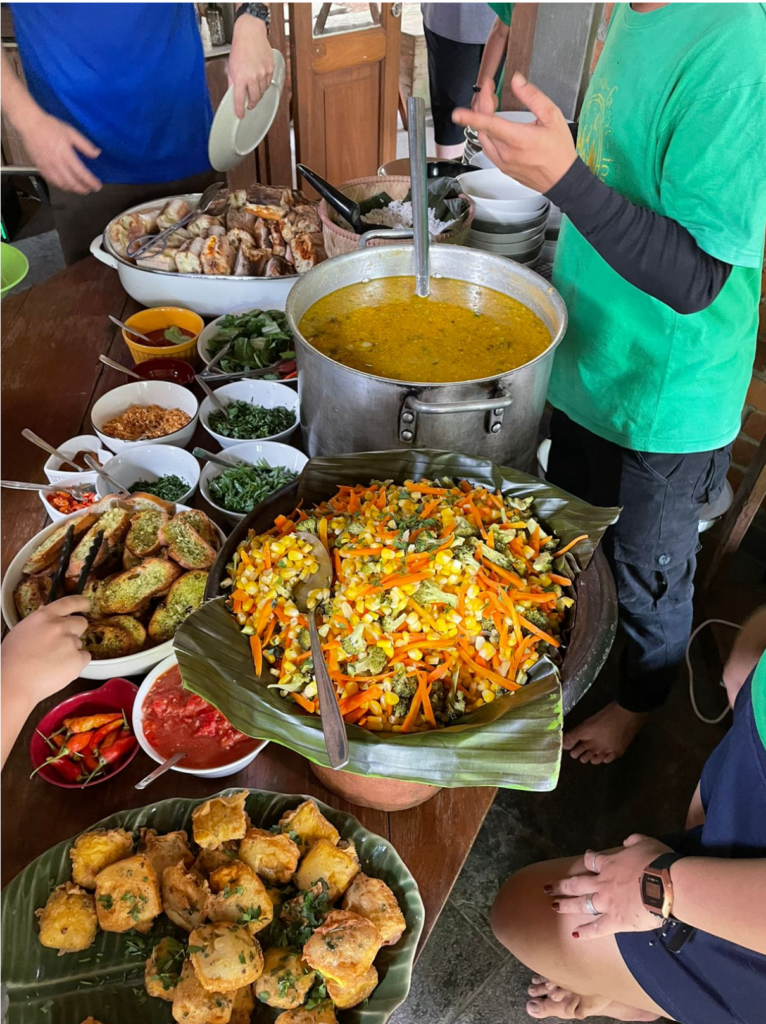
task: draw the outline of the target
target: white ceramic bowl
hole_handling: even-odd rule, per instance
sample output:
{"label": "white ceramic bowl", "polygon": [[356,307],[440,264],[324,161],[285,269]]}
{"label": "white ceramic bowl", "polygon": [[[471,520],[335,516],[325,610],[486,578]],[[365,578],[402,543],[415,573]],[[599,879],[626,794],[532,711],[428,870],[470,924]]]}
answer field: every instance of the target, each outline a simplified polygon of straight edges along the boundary
{"label": "white ceramic bowl", "polygon": [[[197,424],[198,404],[193,394],[185,387],[168,382],[148,380],[134,382],[117,387],[103,395],[94,405],[91,412],[91,420],[98,436],[106,448],[118,454],[131,446],[160,444],[173,445],[183,448],[190,442]],[[102,433],[102,425],[136,405],[157,405],[166,409],[180,409],[191,417],[186,426],[170,434],[141,441],[124,441]]]}
{"label": "white ceramic bowl", "polygon": [[[66,514],[59,511],[47,500],[46,495],[52,493],[40,490],[38,496],[50,519],[54,523],[58,523],[68,518],[69,515],[74,515],[78,513],[70,513]],[[71,485],[65,484],[60,485],[60,490],[69,490]],[[95,485],[89,481],[84,481],[91,484],[90,489],[97,494]]]}
{"label": "white ceramic bowl", "polygon": [[[262,458],[271,466],[282,466],[300,475],[309,458],[303,453],[292,447],[272,441],[249,441],[238,443],[221,453],[223,458],[230,461],[235,465],[239,462],[254,464]],[[233,523],[239,523],[246,514],[226,510],[211,498],[209,487],[211,480],[224,472],[223,467],[207,461],[200,476],[200,491],[207,502]]]}
{"label": "white ceramic bowl", "polygon": [[[154,750],[146,738],[143,727],[143,704],[155,680],[177,664],[176,656],[172,654],[154,667],[147,675],[139,687],[133,706],[132,717],[132,727],[140,746],[146,754],[158,763],[163,763],[165,758]],[[259,746],[252,752],[225,765],[207,769],[192,769],[182,767],[182,763],[169,770],[206,778],[222,778],[236,773],[251,763],[267,743],[259,740]]]}
{"label": "white ceramic bowl", "polygon": [[544,232],[536,237],[536,239],[528,241],[523,241],[519,243],[490,243],[479,240],[470,240],[470,246],[488,252],[493,252],[504,255],[520,256],[529,255],[535,252],[539,252],[544,242]]}
{"label": "white ceramic bowl", "polygon": [[286,299],[286,295],[282,301],[263,307],[256,307],[252,309],[238,310],[234,313],[220,316],[210,322],[200,334],[198,338],[197,347],[198,354],[204,363],[208,365],[212,359],[213,355],[210,350],[210,343],[220,329],[221,323],[225,316],[232,315],[240,316],[256,312],[260,309],[284,311]]}
{"label": "white ceramic bowl", "polygon": [[[97,475],[91,471],[84,471],[78,472],[61,468],[63,462],[56,456],[50,456],[44,466],[44,471],[49,482],[53,484],[94,483]],[[65,455],[72,456],[81,451],[93,451],[102,465],[112,454],[105,449],[97,435],[80,435],[65,441],[56,447]]]}
{"label": "white ceramic bowl", "polygon": [[539,213],[530,218],[527,214],[508,214],[500,221],[495,221],[475,219],[471,226],[471,232],[476,231],[493,234],[505,234],[534,229],[538,230],[546,226],[549,204],[546,204],[545,208]]}
{"label": "white ceramic bowl", "polygon": [[[92,660],[81,673],[82,678],[94,680],[105,680],[115,677],[127,677],[142,674],[173,653],[173,640],[124,657],[108,659]],[[60,523],[50,523],[21,548],[9,565],[2,582],[0,597],[2,616],[10,629],[19,621],[13,597],[14,590],[22,576],[22,567],[33,552],[49,535],[59,528]],[[225,542],[225,535],[216,524],[221,543]],[[186,506],[176,504],[177,511],[187,510]],[[67,518],[73,518],[84,513],[78,512]]]}
{"label": "white ceramic bowl", "polygon": [[[293,412],[295,417],[294,425],[288,429],[258,440],[285,442],[295,433],[299,426],[300,419],[298,394],[291,388],[279,382],[243,379],[214,389],[215,393],[224,404],[238,400],[269,409],[280,407],[285,407]],[[200,405],[199,420],[203,427],[224,449],[233,447],[247,440],[228,437],[214,431],[210,425],[210,415],[217,411],[208,396]]]}
{"label": "white ceramic bowl", "polygon": [[507,215],[525,214],[527,219],[540,214],[548,206],[548,201],[542,194],[519,183],[496,168],[489,168],[464,173],[457,178],[464,192],[474,201],[477,217],[501,223]]}
{"label": "white ceramic bowl", "polygon": [[[127,489],[139,480],[143,480],[153,482],[166,475],[175,475],[189,484],[188,490],[175,501],[187,504],[197,490],[201,470],[197,459],[184,449],[164,444],[143,444],[128,448],[108,461],[104,468],[115,480]],[[101,477],[97,477],[96,488],[100,499],[114,491]]]}
{"label": "white ceramic bowl", "polygon": [[509,230],[502,232],[491,232],[470,229],[469,239],[495,244],[513,244],[531,240],[546,234],[546,224],[542,223],[531,228],[519,231]]}

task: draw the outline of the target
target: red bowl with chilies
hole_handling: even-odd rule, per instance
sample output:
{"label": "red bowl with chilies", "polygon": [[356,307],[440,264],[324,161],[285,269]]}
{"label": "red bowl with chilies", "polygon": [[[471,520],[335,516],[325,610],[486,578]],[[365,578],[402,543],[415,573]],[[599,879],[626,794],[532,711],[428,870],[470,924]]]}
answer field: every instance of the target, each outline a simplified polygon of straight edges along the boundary
{"label": "red bowl with chilies", "polygon": [[37,725],[30,744],[30,758],[38,776],[46,781],[61,788],[78,789],[88,788],[111,779],[132,761],[139,749],[137,741],[133,743],[132,747],[109,772],[86,783],[66,780],[53,765],[40,767],[53,752],[43,737],[47,737],[62,727],[64,720],[69,718],[123,712],[129,725],[132,720],[132,711],[138,689],[137,685],[124,678],[112,678],[96,689],[78,694],[62,702],[46,714]]}

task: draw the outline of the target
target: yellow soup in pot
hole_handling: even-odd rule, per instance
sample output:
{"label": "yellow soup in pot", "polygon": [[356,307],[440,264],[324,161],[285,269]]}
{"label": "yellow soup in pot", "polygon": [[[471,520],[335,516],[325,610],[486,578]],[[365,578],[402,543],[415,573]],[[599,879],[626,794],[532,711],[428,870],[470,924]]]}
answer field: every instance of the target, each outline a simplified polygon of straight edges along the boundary
{"label": "yellow soup in pot", "polygon": [[541,354],[551,343],[551,335],[539,317],[519,301],[490,288],[452,279],[431,278],[431,294],[425,298],[416,296],[414,276],[384,278],[349,285],[324,297],[307,310],[299,325],[302,335],[321,353],[352,368],[386,378],[425,383],[455,382],[499,375],[523,365]]}

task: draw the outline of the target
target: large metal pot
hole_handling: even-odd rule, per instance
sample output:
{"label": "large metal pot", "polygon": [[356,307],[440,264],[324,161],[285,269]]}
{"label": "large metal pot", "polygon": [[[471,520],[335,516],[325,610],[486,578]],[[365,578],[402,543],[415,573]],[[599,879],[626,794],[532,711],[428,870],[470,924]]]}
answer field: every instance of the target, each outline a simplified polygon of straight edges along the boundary
{"label": "large metal pot", "polygon": [[104,231],[93,239],[89,250],[98,260],[118,272],[120,283],[128,294],[143,306],[182,306],[207,317],[215,317],[227,313],[235,313],[252,309],[283,309],[288,293],[299,276],[272,278],[249,276],[191,274],[156,270],[137,266],[116,251],[110,242],[109,229],[113,222],[126,214],[159,208],[172,199],[181,198],[193,205],[200,199],[200,192],[141,203],[125,211],[108,224]]}
{"label": "large metal pot", "polygon": [[323,263],[296,282],[286,301],[286,316],[296,339],[302,429],[310,456],[415,446],[462,452],[487,458],[497,463],[526,470],[533,467],[538,429],[544,406],[554,351],[565,331],[568,316],[562,299],[550,284],[533,271],[499,256],[459,246],[432,246],[430,253],[431,274],[491,288],[517,299],[538,315],[551,333],[551,345],[533,361],[499,376],[481,377],[461,383],[404,382],[375,376],[345,366],[317,351],[301,334],[299,324],[304,314],[317,300],[350,284],[384,277],[415,276],[415,253],[412,245],[389,245],[350,252]]}

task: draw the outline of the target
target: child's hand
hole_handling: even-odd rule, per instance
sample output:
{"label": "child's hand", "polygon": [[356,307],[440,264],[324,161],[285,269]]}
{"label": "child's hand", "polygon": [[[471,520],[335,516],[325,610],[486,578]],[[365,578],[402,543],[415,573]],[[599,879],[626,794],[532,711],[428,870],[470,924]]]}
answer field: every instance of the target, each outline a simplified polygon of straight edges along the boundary
{"label": "child's hand", "polygon": [[42,607],[25,618],[10,631],[2,647],[3,690],[7,695],[9,690],[25,693],[30,707],[61,689],[80,675],[91,659],[90,654],[82,650],[80,639],[89,624],[83,614],[89,610],[89,600],[80,596],[68,596]]}

